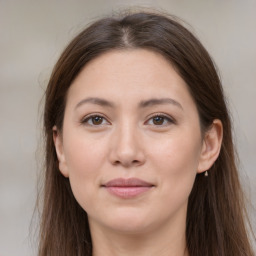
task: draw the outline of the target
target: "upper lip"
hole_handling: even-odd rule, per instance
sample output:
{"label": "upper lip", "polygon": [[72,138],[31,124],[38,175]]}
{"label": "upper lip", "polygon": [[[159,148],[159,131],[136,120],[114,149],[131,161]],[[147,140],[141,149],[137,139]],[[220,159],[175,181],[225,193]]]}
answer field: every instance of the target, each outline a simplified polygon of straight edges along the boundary
{"label": "upper lip", "polygon": [[151,187],[154,185],[143,180],[136,178],[132,178],[126,179],[122,178],[118,178],[109,181],[102,186],[107,187]]}

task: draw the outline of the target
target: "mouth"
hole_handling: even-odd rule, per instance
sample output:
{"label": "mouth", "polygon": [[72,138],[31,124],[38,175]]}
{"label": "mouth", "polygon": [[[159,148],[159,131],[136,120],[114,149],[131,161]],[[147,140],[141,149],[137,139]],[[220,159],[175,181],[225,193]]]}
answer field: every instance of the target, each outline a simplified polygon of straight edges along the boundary
{"label": "mouth", "polygon": [[156,187],[152,184],[147,182],[136,178],[132,178],[128,179],[118,178],[119,179],[115,179],[111,180],[102,186],[104,188],[111,194],[118,197],[125,199],[132,198],[136,197],[149,191],[154,187]]}

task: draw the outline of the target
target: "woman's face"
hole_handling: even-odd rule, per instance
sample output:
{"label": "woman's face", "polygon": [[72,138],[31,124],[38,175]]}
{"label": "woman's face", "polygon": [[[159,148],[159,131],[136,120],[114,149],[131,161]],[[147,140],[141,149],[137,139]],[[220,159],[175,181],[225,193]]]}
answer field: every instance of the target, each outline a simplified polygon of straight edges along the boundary
{"label": "woman's face", "polygon": [[185,221],[188,198],[201,163],[204,144],[200,128],[198,112],[185,83],[172,66],[159,54],[146,50],[139,49],[108,52],[93,60],[84,68],[72,84],[68,92],[62,134],[57,133],[54,138],[59,161],[60,170],[64,176],[69,178],[74,196],[78,202],[87,213],[91,228],[98,227],[125,232],[147,232],[163,225],[170,225],[179,220]]}

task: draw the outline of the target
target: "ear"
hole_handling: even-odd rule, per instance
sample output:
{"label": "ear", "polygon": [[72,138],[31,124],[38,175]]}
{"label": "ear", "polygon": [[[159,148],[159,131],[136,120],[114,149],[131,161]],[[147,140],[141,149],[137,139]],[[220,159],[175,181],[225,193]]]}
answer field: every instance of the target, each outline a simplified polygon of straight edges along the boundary
{"label": "ear", "polygon": [[211,167],[214,163],[218,157],[221,148],[223,133],[223,128],[221,120],[215,119],[212,124],[211,126],[205,133],[203,141],[202,149],[199,162],[198,169],[198,173],[201,173],[211,168]]}
{"label": "ear", "polygon": [[69,175],[66,160],[63,148],[63,141],[61,135],[56,126],[54,126],[52,130],[53,130],[53,139],[57,156],[59,163],[59,169],[62,174],[66,177],[69,177]]}

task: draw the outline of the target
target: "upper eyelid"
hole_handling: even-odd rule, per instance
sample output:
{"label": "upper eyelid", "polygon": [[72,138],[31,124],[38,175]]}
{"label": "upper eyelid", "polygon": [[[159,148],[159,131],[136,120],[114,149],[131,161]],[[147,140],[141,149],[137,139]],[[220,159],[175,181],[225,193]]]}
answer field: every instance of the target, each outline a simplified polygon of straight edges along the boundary
{"label": "upper eyelid", "polygon": [[158,116],[164,117],[172,119],[171,116],[168,115],[163,113],[156,113],[149,115],[148,119],[149,118],[152,118]]}
{"label": "upper eyelid", "polygon": [[90,119],[91,118],[98,116],[103,118],[104,119],[109,123],[112,123],[110,121],[104,114],[100,113],[93,113],[91,114],[86,115],[81,119],[81,123],[82,123]]}
{"label": "upper eyelid", "polygon": [[147,117],[147,121],[153,118],[158,116],[171,120],[172,122],[176,122],[176,120],[171,116],[167,114],[163,113],[155,113],[153,114],[152,114]]}

